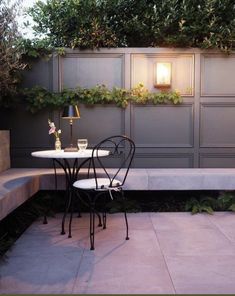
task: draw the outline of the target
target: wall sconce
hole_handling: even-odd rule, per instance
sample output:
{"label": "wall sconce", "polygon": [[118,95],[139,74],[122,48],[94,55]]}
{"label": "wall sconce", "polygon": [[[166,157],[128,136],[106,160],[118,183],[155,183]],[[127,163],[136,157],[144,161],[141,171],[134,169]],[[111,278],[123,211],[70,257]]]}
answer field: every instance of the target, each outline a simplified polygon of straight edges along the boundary
{"label": "wall sconce", "polygon": [[70,146],[65,148],[64,151],[67,152],[75,152],[79,150],[77,148],[73,146],[73,120],[79,119],[80,118],[80,114],[79,111],[78,106],[74,105],[68,105],[70,106],[65,106],[63,111],[62,118],[65,119],[69,120],[70,128]]}
{"label": "wall sconce", "polygon": [[170,88],[171,86],[171,80],[172,64],[168,62],[157,62],[155,65],[154,85],[154,87],[161,89],[161,88],[165,89],[166,88]]}

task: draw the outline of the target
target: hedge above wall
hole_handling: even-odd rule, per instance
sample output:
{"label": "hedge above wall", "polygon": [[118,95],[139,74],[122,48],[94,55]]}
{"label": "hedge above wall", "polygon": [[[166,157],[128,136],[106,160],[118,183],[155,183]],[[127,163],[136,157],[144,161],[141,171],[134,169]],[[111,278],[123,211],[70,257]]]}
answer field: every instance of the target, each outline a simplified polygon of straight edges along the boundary
{"label": "hedge above wall", "polygon": [[224,51],[228,51],[234,47],[235,33],[235,5],[234,1],[228,0],[186,0],[182,1],[176,0],[166,0],[162,1],[148,0],[98,0],[48,0],[45,2],[39,1],[28,11],[35,23],[34,27],[35,33],[39,36],[44,35],[47,43],[54,47],[87,48],[93,49],[103,47],[185,47],[216,48]]}
{"label": "hedge above wall", "polygon": [[30,112],[34,113],[46,108],[55,109],[59,109],[65,106],[65,105],[83,103],[88,105],[101,104],[115,104],[119,107],[125,108],[129,102],[140,104],[152,103],[155,104],[164,104],[169,103],[174,104],[178,104],[182,102],[182,97],[178,91],[172,91],[156,93],[151,93],[145,88],[143,84],[140,84],[130,90],[115,87],[110,90],[104,85],[98,85],[90,89],[78,87],[72,90],[66,89],[59,93],[50,92],[44,88],[37,86],[30,89],[24,89],[22,94],[23,96],[23,100],[26,102],[27,108]]}

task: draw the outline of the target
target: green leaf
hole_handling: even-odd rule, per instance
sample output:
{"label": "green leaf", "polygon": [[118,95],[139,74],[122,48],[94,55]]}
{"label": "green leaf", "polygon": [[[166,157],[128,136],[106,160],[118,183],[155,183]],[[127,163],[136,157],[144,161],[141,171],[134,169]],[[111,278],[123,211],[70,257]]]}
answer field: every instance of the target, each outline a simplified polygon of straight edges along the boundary
{"label": "green leaf", "polygon": [[192,207],[192,212],[190,213],[195,214],[199,212],[200,212],[199,207],[195,205]]}
{"label": "green leaf", "polygon": [[[141,104],[145,104],[150,102],[154,99],[154,103],[159,103],[167,102],[174,93],[175,96],[176,92],[173,92],[161,94],[153,94],[149,93],[147,89],[141,84],[137,86],[130,91],[129,90],[113,88],[114,89],[110,90],[104,85],[98,85],[92,88],[88,89],[79,87],[79,86],[72,90],[65,89],[60,93],[54,93],[49,91],[44,88],[36,86],[30,89],[23,89],[22,92],[24,95],[24,99],[27,103],[29,105],[29,109],[35,112],[48,107],[57,109],[62,107],[68,104],[73,104],[82,103],[90,105],[97,104],[108,104],[112,103],[117,105],[119,107],[126,108],[129,102]],[[158,101],[163,99],[164,97],[164,101]],[[176,96],[179,96],[178,92]]]}
{"label": "green leaf", "polygon": [[228,209],[228,210],[235,211],[235,203],[231,205]]}
{"label": "green leaf", "polygon": [[202,211],[206,212],[211,215],[214,213],[213,209],[209,206],[202,206],[201,208],[201,212]]}

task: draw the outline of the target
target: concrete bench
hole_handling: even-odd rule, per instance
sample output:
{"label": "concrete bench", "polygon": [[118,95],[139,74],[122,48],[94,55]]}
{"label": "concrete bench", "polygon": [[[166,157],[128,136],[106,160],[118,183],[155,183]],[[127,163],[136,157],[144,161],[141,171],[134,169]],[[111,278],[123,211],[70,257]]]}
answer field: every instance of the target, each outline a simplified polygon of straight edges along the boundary
{"label": "concrete bench", "polygon": [[46,189],[52,189],[52,185],[48,186],[48,188],[46,184],[53,184],[52,179],[54,175],[53,169],[8,169],[0,174],[0,220],[1,220],[18,207],[22,204],[28,199],[40,190]]}
{"label": "concrete bench", "polygon": [[[183,169],[146,169],[131,169],[127,178],[124,189],[127,190],[207,190],[235,190],[235,169],[199,169],[195,168]],[[33,168],[17,169],[12,168],[0,173],[0,220],[7,216],[11,212],[40,190],[55,190],[54,169]],[[58,183],[58,190],[62,190],[65,189],[65,179],[62,169],[57,169]],[[81,177],[85,176],[85,170],[82,170],[80,175]]]}
{"label": "concrete bench", "polygon": [[[148,169],[142,168],[140,169],[130,169],[124,188],[126,190],[212,190],[235,190],[235,169],[199,169],[195,168],[185,169]],[[9,131],[0,131],[0,221],[40,190],[54,190],[55,186],[54,169],[28,168],[17,168],[19,169],[10,168],[9,137]],[[57,169],[58,190],[65,190],[65,179],[62,169]],[[86,177],[86,170],[82,170],[79,175],[81,177]],[[100,173],[100,177],[104,176]]]}

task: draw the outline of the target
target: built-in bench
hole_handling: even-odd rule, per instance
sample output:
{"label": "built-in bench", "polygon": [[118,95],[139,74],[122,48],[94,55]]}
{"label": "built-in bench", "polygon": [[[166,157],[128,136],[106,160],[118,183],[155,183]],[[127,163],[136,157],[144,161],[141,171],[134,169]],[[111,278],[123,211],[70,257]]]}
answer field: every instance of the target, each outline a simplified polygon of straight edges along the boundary
{"label": "built-in bench", "polygon": [[[52,185],[47,185],[53,183],[52,179],[54,175],[53,169],[30,169],[9,169],[1,173],[0,174],[0,220],[1,220],[18,207],[22,204],[28,199],[40,190],[47,189],[52,189]],[[60,181],[58,185],[62,184]]]}
{"label": "built-in bench", "polygon": [[[235,169],[199,169],[195,168],[185,169],[148,169],[142,168],[140,169],[130,169],[124,188],[126,190],[212,190],[235,190]],[[40,168],[10,168],[9,137],[9,131],[0,131],[0,221],[40,190],[55,190],[55,184],[54,169]],[[65,190],[65,181],[64,174],[62,169],[57,169],[57,178],[58,190]],[[79,174],[80,177],[86,177],[86,170],[84,169]]]}
{"label": "built-in bench", "polygon": [[[143,169],[130,169],[124,188],[126,190],[209,190],[235,190],[235,169],[199,169],[195,168],[183,169]],[[40,190],[54,190],[55,186],[54,169],[32,168],[17,168],[12,168],[0,173],[0,220],[7,216],[11,212]],[[65,189],[65,179],[62,169],[57,169],[58,185],[58,190],[62,190]],[[86,170],[82,170],[80,176],[85,176]]]}

